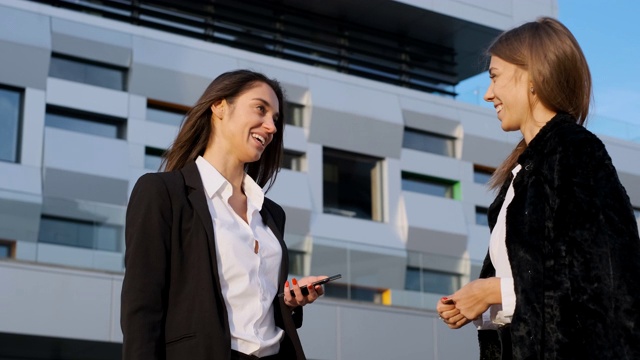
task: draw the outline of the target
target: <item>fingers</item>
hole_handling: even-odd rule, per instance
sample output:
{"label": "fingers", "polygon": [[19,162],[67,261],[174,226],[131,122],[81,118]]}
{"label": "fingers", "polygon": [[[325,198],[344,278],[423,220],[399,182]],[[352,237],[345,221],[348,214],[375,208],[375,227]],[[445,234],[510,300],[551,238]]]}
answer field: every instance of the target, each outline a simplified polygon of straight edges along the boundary
{"label": "fingers", "polygon": [[[289,281],[285,282],[284,294],[284,301],[287,306],[292,307],[303,306],[310,303],[314,302],[318,297],[324,294],[322,286],[318,285],[314,286],[310,284],[303,284],[302,288],[296,279],[294,277],[289,284]],[[292,289],[293,293],[293,297],[290,292]]]}

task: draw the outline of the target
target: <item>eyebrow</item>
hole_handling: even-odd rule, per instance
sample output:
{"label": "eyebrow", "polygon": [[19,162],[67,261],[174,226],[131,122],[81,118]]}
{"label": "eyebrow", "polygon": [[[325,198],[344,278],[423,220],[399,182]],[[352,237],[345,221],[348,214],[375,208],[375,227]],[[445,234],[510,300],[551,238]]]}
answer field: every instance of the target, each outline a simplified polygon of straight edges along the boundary
{"label": "eyebrow", "polygon": [[[254,98],[251,100],[256,100],[261,102],[265,105],[271,109],[273,109],[272,105],[266,100],[262,98]],[[280,115],[277,111],[275,114],[274,112],[273,118],[274,120],[278,120],[280,116],[278,115]]]}

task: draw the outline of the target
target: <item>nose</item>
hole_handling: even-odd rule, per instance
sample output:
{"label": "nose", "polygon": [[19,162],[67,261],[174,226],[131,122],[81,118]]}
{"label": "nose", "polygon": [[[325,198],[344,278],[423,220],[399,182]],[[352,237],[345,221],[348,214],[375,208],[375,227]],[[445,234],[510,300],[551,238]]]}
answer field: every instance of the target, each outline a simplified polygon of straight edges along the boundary
{"label": "nose", "polygon": [[483,97],[483,99],[487,102],[492,102],[494,98],[493,89],[493,83],[491,82],[486,91]]}
{"label": "nose", "polygon": [[262,126],[269,134],[273,134],[277,132],[277,129],[275,124],[275,120],[270,116],[266,116],[264,121],[263,122]]}

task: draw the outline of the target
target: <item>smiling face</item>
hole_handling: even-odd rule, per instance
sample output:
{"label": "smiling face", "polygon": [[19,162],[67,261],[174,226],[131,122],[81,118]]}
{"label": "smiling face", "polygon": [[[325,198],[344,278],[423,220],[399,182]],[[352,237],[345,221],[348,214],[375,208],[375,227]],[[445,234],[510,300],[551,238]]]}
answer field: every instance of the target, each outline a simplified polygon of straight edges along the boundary
{"label": "smiling face", "polygon": [[501,126],[504,131],[511,131],[522,130],[523,126],[527,123],[532,116],[531,98],[533,95],[531,91],[531,85],[527,72],[515,65],[507,62],[496,56],[492,56],[489,69],[489,73],[491,80],[490,84],[484,96],[484,100],[488,102],[493,102],[498,118],[501,122]]}
{"label": "smiling face", "polygon": [[277,131],[276,124],[279,117],[279,101],[273,89],[265,83],[259,82],[252,87],[242,93],[230,103],[223,99],[212,105],[214,131],[212,132],[213,138],[210,145],[214,145],[216,153],[223,153],[230,160],[242,164],[258,161],[265,149],[272,140],[274,135]]}

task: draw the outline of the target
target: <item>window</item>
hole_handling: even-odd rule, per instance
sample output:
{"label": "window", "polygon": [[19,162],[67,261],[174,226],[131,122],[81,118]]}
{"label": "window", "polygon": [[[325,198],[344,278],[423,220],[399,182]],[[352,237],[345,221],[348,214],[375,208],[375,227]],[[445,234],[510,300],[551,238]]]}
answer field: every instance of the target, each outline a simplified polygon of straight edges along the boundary
{"label": "window", "polygon": [[126,120],[109,116],[62,108],[54,107],[47,107],[47,111],[45,117],[45,126],[94,135],[113,138],[123,139],[125,134],[125,128]]}
{"label": "window", "polygon": [[285,111],[285,120],[286,124],[300,127],[304,126],[303,115],[304,105],[297,104],[293,103],[286,103],[284,111]]}
{"label": "window", "polygon": [[18,162],[19,158],[19,146],[22,100],[22,93],[14,89],[6,87],[0,87],[0,161]]}
{"label": "window", "polygon": [[325,148],[323,155],[323,188],[324,212],[352,217],[382,221],[382,163],[380,159],[348,152]]}
{"label": "window", "polygon": [[443,272],[426,269],[422,269],[415,267],[407,267],[405,283],[405,289],[407,290],[425,292],[440,294],[452,294],[460,288],[461,284],[460,274],[458,274]]}
{"label": "window", "polygon": [[488,226],[489,226],[488,217],[488,209],[489,208],[476,206],[475,211],[476,217],[475,215],[476,219],[475,221],[477,225]]}
{"label": "window", "polygon": [[169,125],[180,126],[189,108],[185,106],[149,99],[147,102],[147,111],[146,120]]}
{"label": "window", "polygon": [[480,165],[474,165],[474,182],[480,184],[487,185],[492,176],[495,169],[493,168]]}
{"label": "window", "polygon": [[14,241],[0,239],[0,259],[7,258],[15,258],[16,246],[16,242]]}
{"label": "window", "polygon": [[46,215],[42,215],[41,219],[39,233],[39,242],[46,243],[99,250],[118,252],[121,250],[122,227],[114,225],[104,224],[88,221],[70,219]]}
{"label": "window", "polygon": [[305,154],[303,153],[288,150],[284,150],[282,162],[282,168],[288,169],[296,171],[303,171],[304,162],[305,158]]}
{"label": "window", "polygon": [[305,252],[303,251],[294,250],[288,249],[289,263],[289,274],[301,275],[305,274]]}
{"label": "window", "polygon": [[162,161],[162,157],[165,151],[165,150],[157,148],[149,147],[145,147],[145,152],[144,165],[145,169],[150,169],[155,171],[159,171],[161,167]]}
{"label": "window", "polygon": [[405,128],[403,138],[403,147],[405,148],[432,153],[451,157],[455,157],[455,138],[443,135],[428,132],[409,128]]}
{"label": "window", "polygon": [[98,86],[116,90],[125,90],[126,72],[125,68],[59,54],[52,54],[49,72],[49,76],[56,78]]}
{"label": "window", "polygon": [[402,172],[402,190],[414,192],[459,200],[461,199],[460,183],[452,180],[442,179],[434,177],[412,173],[406,172]]}

